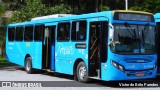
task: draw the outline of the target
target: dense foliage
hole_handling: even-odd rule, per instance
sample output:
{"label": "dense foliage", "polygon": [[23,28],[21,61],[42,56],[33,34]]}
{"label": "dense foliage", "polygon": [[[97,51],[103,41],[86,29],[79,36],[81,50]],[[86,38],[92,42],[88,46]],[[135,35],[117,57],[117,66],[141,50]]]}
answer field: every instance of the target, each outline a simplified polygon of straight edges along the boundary
{"label": "dense foliage", "polygon": [[14,22],[15,24],[15,22],[26,21],[31,20],[31,18],[42,16],[48,15],[56,13],[68,13],[70,12],[69,8],[65,5],[61,4],[62,5],[57,5],[53,7],[48,7],[44,4],[43,4],[41,0],[25,0],[24,4],[26,4],[21,8],[19,9],[14,12],[12,18],[11,16],[10,22]]}
{"label": "dense foliage", "polygon": [[134,0],[137,2],[134,2],[135,4],[136,5],[130,8],[132,10],[144,11],[149,12],[154,14],[158,12],[160,12],[160,0]]}
{"label": "dense foliage", "polygon": [[[14,11],[14,13],[10,20],[10,22],[17,22],[30,20],[31,18],[41,16],[60,13],[67,13],[78,14],[95,12],[102,11],[110,10],[125,9],[125,0],[2,0],[3,3],[3,7],[1,4],[0,7],[0,11],[2,11],[0,15],[3,14],[3,11],[7,9],[8,10],[10,10]],[[129,8],[131,10],[146,11],[152,13],[160,12],[160,0],[128,0]],[[5,6],[6,9],[4,9],[4,6]]]}
{"label": "dense foliage", "polygon": [[5,12],[6,9],[4,5],[2,4],[0,4],[0,16],[2,16]]}

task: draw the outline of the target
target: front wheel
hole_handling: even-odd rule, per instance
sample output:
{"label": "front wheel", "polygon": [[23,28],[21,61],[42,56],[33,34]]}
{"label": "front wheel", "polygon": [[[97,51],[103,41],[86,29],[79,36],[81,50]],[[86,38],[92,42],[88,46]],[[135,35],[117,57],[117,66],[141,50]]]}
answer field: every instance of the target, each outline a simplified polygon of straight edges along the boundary
{"label": "front wheel", "polygon": [[90,79],[88,79],[88,75],[86,66],[84,62],[80,62],[77,67],[77,71],[76,69],[77,73],[76,72],[78,81],[82,82],[86,82]]}
{"label": "front wheel", "polygon": [[27,57],[25,61],[25,71],[29,74],[33,73],[34,71],[32,67],[32,61],[31,57]]}

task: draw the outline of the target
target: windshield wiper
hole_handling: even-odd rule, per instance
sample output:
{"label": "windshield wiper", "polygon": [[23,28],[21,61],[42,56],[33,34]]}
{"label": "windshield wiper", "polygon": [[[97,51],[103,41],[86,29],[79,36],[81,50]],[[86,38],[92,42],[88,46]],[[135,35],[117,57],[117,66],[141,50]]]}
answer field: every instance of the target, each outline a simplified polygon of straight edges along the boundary
{"label": "windshield wiper", "polygon": [[147,23],[144,28],[143,31],[144,29],[144,33],[149,25],[148,23]]}
{"label": "windshield wiper", "polygon": [[[134,28],[134,32],[132,33],[129,28],[125,29],[128,30],[132,37],[136,38],[136,33]],[[126,22],[123,24],[127,27],[130,27],[131,29],[131,26]]]}
{"label": "windshield wiper", "polygon": [[146,35],[145,31],[146,33],[147,27],[150,25],[147,23],[142,31],[142,43],[144,44],[145,39],[147,35]]}

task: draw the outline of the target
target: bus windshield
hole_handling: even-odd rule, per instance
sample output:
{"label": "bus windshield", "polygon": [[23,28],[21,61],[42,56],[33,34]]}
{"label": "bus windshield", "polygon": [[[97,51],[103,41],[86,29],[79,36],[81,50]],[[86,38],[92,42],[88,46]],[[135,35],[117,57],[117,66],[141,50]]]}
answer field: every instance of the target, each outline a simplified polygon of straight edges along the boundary
{"label": "bus windshield", "polygon": [[113,42],[111,44],[111,48],[113,52],[123,54],[152,54],[156,53],[155,46],[156,48],[155,41],[156,33],[155,26],[147,25],[149,24],[145,25],[137,25],[121,24],[116,24],[112,25],[114,26],[114,35]]}

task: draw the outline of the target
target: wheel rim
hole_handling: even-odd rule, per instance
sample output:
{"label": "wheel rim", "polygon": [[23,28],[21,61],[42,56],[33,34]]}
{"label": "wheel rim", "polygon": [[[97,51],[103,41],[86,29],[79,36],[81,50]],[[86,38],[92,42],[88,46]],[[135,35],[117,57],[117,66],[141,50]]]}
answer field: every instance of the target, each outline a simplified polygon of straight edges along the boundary
{"label": "wheel rim", "polygon": [[82,81],[86,76],[86,68],[83,66],[82,65],[79,69],[79,77]]}
{"label": "wheel rim", "polygon": [[29,71],[31,67],[31,66],[27,60],[26,68],[28,72]]}

